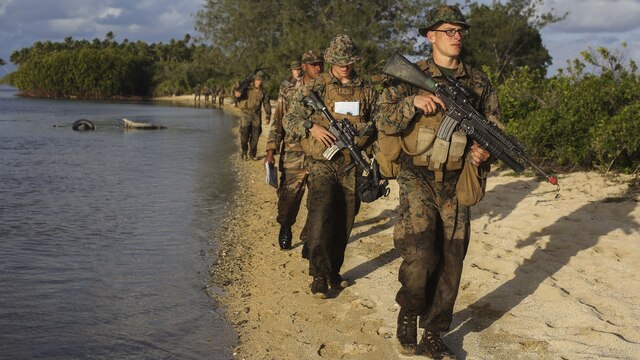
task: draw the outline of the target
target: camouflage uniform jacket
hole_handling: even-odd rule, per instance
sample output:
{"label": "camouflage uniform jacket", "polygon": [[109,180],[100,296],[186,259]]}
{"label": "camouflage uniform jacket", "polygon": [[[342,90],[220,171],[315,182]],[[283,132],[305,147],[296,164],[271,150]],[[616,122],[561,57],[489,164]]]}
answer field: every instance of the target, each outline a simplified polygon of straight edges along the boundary
{"label": "camouflage uniform jacket", "polygon": [[276,154],[282,151],[280,150],[297,151],[302,151],[302,150],[297,143],[293,144],[283,143],[285,135],[282,123],[282,120],[289,106],[289,99],[293,94],[303,83],[303,79],[296,80],[292,76],[282,82],[279,89],[279,94],[276,106],[272,118],[271,130],[267,139],[266,150],[274,150]]}
{"label": "camouflage uniform jacket", "polygon": [[[407,129],[416,116],[417,110],[413,104],[415,96],[419,93],[419,88],[396,82],[383,90],[378,102],[379,110],[375,120],[377,129],[387,135],[395,135],[400,134]],[[474,91],[478,96],[473,104],[475,108],[489,120],[495,123],[500,127],[504,127],[501,121],[500,109],[496,92],[485,74],[464,64],[460,63],[453,76],[458,82]],[[418,62],[417,65],[437,82],[444,82],[444,76],[431,57],[427,60]],[[442,113],[437,113],[434,117],[442,117]]]}
{"label": "camouflage uniform jacket", "polygon": [[[359,125],[373,121],[373,116],[376,112],[376,105],[378,94],[371,84],[354,73],[352,79],[348,83],[343,84],[329,72],[321,75],[309,83],[304,85],[292,96],[289,110],[285,115],[283,121],[287,142],[298,142],[309,135],[303,125],[306,120],[328,127],[328,122],[321,113],[316,113],[301,102],[303,97],[313,91],[323,100],[329,112],[337,119],[346,118],[359,128]],[[336,101],[359,101],[359,115],[355,116],[334,113],[334,103]],[[337,89],[329,94],[326,89]],[[345,99],[340,99],[342,93]]]}
{"label": "camouflage uniform jacket", "polygon": [[246,90],[246,96],[241,98],[238,105],[242,112],[248,115],[260,115],[263,105],[265,112],[267,124],[270,120],[271,114],[271,107],[269,97],[262,87],[256,88],[253,84]]}

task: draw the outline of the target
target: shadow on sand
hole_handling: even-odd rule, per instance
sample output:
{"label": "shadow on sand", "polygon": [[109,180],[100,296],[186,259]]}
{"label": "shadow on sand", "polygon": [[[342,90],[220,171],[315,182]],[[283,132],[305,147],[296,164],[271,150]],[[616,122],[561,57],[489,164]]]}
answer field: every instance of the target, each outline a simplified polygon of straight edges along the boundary
{"label": "shadow on sand", "polygon": [[[495,290],[479,299],[454,315],[453,330],[444,337],[455,351],[459,358],[466,358],[466,353],[462,347],[463,339],[467,334],[485,330],[536,291],[543,282],[554,275],[567,264],[573,256],[596,245],[599,239],[614,230],[621,229],[628,234],[638,231],[639,225],[630,214],[638,205],[629,191],[617,197],[604,199],[586,204],[570,214],[560,218],[553,224],[537,232],[533,232],[525,239],[518,242],[517,248],[533,245],[542,237],[549,236],[549,240],[544,248],[537,248],[529,258],[516,269],[514,277],[504,283]],[[598,215],[604,213],[616,213],[617,221],[597,222]],[[574,230],[577,225],[588,228],[588,236],[577,238]],[[504,217],[506,212],[499,209],[498,216]],[[509,208],[513,209],[514,204],[508,204]],[[585,223],[583,219],[592,220]]]}
{"label": "shadow on sand", "polygon": [[[363,278],[377,269],[384,266],[398,258],[398,255],[394,247],[387,251],[365,262],[360,264],[344,273],[343,276],[344,278],[354,282],[359,279]],[[398,220],[396,216],[398,207],[397,205],[394,210],[388,209],[383,210],[378,216],[360,221],[354,224],[354,228],[377,223],[378,221],[387,220],[381,224],[376,225],[363,232],[353,236],[349,239],[349,243],[353,242],[358,240],[375,234],[394,226]]]}

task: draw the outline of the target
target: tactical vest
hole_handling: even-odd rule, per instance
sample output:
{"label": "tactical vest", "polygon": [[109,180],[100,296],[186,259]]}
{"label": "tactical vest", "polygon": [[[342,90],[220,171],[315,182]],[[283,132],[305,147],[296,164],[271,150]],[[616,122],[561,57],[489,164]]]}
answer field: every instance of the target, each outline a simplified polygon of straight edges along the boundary
{"label": "tactical vest", "polygon": [[[342,84],[337,81],[330,81],[332,77],[331,74],[324,73],[315,81],[324,83],[323,89],[320,90],[318,95],[321,97],[328,111],[333,117],[336,120],[346,119],[354,125],[357,130],[361,130],[365,125],[368,120],[365,116],[365,112],[370,111],[364,106],[369,104],[365,104],[366,96],[365,87],[367,83],[361,80],[359,85],[354,86],[351,82],[345,85]],[[311,156],[317,160],[326,160],[322,155],[326,148],[323,144],[316,140],[313,136],[310,135],[306,138],[301,140],[300,144],[307,155]],[[337,113],[335,107],[337,102],[357,102],[359,103],[359,108],[358,115]],[[320,113],[314,113],[310,119],[313,123],[321,125],[328,129],[330,125],[329,121]],[[355,138],[355,142],[361,148],[367,145],[368,139]],[[349,156],[348,150],[343,148],[342,152],[345,157]]]}
{"label": "tactical vest", "polygon": [[[435,114],[427,116],[423,115],[411,124],[409,128],[403,134],[401,143],[403,151],[408,155],[413,157],[413,163],[417,166],[426,166],[431,170],[436,172],[436,178],[441,178],[443,170],[457,170],[461,169],[464,163],[464,157],[467,146],[467,134],[459,130],[454,132],[449,139],[441,139],[436,136],[438,130],[441,125],[445,114],[442,111]],[[474,106],[478,108],[483,89],[478,87],[470,87],[474,74],[472,68],[463,64],[467,77],[457,79],[462,85],[470,88],[477,94]],[[416,63],[423,71],[427,70],[427,62],[422,62]],[[428,92],[423,90],[419,90],[416,94],[424,94]]]}
{"label": "tactical vest", "polygon": [[[294,83],[289,80],[287,83],[286,87],[281,85],[280,92],[281,95],[278,100],[283,102],[280,109],[283,113],[280,118],[280,122],[278,125],[280,126],[280,130],[283,134],[285,132],[282,128],[282,117],[288,110],[290,106],[290,101],[294,95],[297,90],[303,85],[302,80],[298,83]],[[299,142],[292,143],[285,141],[282,142],[281,149],[279,149],[280,153],[287,152],[302,152],[303,150]]]}
{"label": "tactical vest", "polygon": [[255,88],[254,86],[250,86],[247,90],[247,96],[245,100],[240,104],[241,111],[248,114],[261,114],[262,105],[265,95],[265,91],[261,88]]}

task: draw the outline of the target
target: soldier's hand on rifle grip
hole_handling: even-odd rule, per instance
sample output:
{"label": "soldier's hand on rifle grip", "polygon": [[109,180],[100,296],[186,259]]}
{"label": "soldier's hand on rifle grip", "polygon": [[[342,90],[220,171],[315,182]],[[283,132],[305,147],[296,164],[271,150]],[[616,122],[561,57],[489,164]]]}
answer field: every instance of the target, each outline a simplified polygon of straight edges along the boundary
{"label": "soldier's hand on rifle grip", "polygon": [[446,106],[444,102],[434,94],[423,94],[414,96],[413,105],[417,108],[423,110],[425,115],[432,115],[438,113],[439,109],[446,110]]}
{"label": "soldier's hand on rifle grip", "polygon": [[268,162],[273,164],[275,163],[274,150],[270,149],[268,150],[266,150],[266,155],[264,161],[265,165]]}
{"label": "soldier's hand on rifle grip", "polygon": [[234,91],[233,93],[234,97],[239,98],[241,97],[242,93],[237,91]]}
{"label": "soldier's hand on rifle grip", "polygon": [[335,136],[324,127],[317,124],[313,124],[311,128],[309,129],[309,133],[317,140],[327,147],[330,147],[336,141]]}
{"label": "soldier's hand on rifle grip", "polygon": [[471,161],[474,166],[478,166],[482,163],[489,159],[491,155],[487,150],[483,149],[480,145],[475,142],[471,145],[470,154]]}

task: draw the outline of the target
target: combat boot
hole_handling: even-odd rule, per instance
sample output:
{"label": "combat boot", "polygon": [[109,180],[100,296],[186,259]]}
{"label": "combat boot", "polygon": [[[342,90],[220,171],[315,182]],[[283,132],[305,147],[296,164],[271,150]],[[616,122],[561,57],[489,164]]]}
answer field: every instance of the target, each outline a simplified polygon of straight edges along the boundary
{"label": "combat boot", "polygon": [[455,359],[455,353],[443,342],[439,331],[425,329],[421,342],[421,346],[424,350],[424,354],[434,359],[440,360],[441,359]]}
{"label": "combat boot", "polygon": [[319,275],[321,276],[314,276],[312,282],[310,286],[311,292],[316,298],[325,299],[327,298],[328,288],[327,280],[325,276]]}
{"label": "combat boot", "polygon": [[331,274],[329,277],[329,285],[332,289],[336,289],[340,290],[345,288],[349,286],[349,282],[343,279],[340,274]]}
{"label": "combat boot", "polygon": [[279,245],[282,250],[287,250],[291,249],[292,235],[291,227],[287,226],[281,225],[279,234],[278,239]]}
{"label": "combat boot", "polygon": [[406,356],[415,355],[417,346],[417,316],[409,314],[407,311],[401,308],[398,315],[397,324],[397,332],[396,336],[399,343],[399,352]]}

